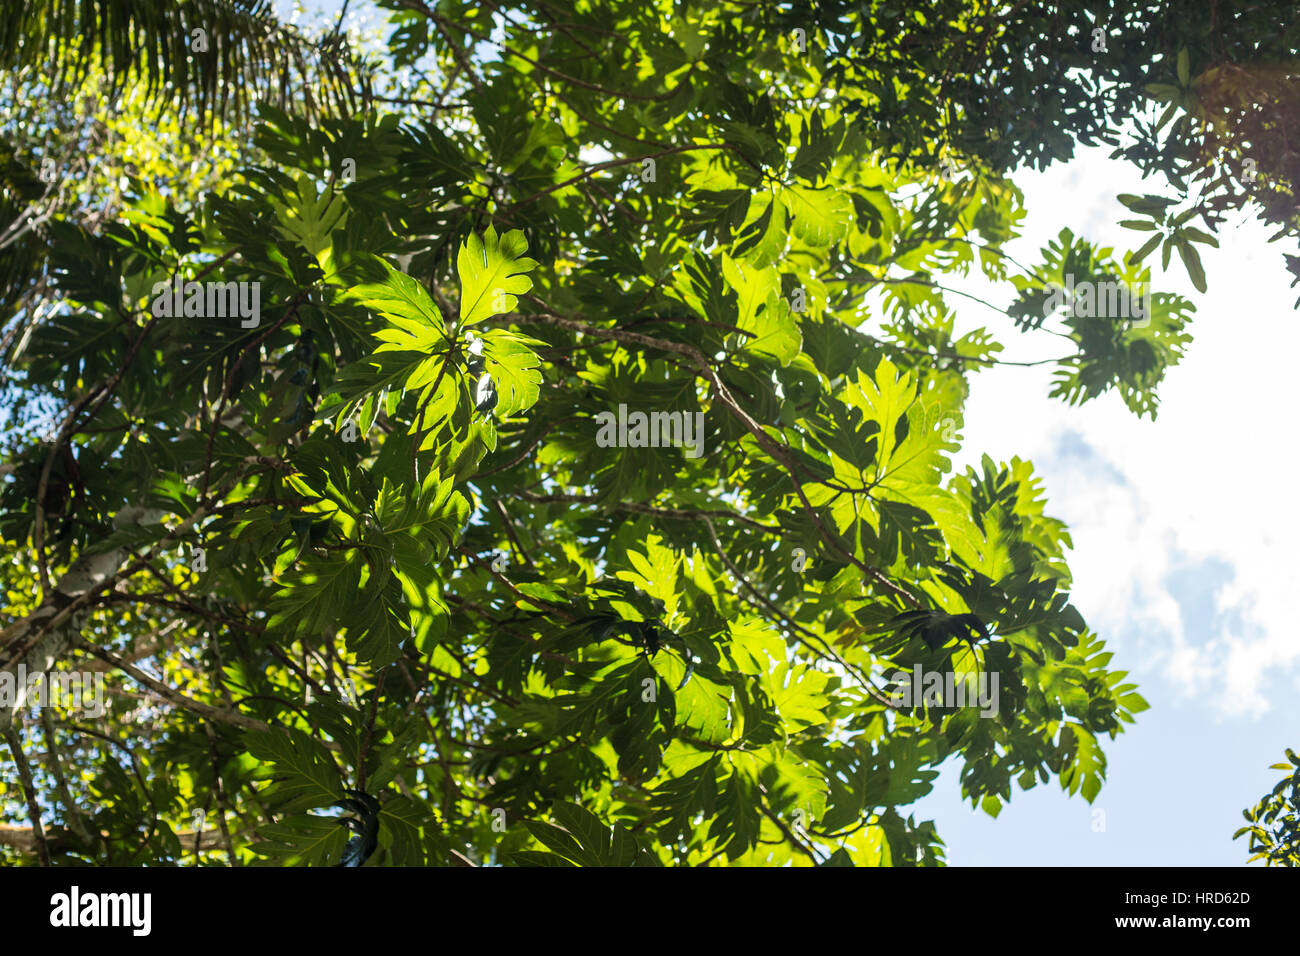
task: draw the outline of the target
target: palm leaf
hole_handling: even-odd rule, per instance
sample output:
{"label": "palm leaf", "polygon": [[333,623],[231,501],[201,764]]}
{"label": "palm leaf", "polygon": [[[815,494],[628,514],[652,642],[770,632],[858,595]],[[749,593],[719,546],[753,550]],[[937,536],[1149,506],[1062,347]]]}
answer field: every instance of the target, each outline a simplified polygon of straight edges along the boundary
{"label": "palm leaf", "polygon": [[[129,81],[144,80],[150,99],[203,117],[247,114],[254,98],[285,102],[292,88],[301,86],[309,113],[319,107],[346,115],[370,100],[367,72],[340,37],[332,36],[317,45],[273,17],[269,0],[194,0],[161,4],[153,0],[38,0],[22,4],[0,21],[0,68],[49,70],[53,93],[63,97],[81,85],[89,65],[95,61],[111,79],[113,96],[119,95]],[[313,87],[321,94],[319,104],[311,92]]]}

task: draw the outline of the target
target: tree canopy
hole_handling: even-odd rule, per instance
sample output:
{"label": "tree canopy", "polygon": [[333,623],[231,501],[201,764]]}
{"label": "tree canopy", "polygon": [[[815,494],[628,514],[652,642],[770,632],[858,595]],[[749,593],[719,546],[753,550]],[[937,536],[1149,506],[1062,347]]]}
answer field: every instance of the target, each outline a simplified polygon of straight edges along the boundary
{"label": "tree canopy", "polygon": [[[1195,151],[1215,114],[1248,108],[1255,67],[1295,40],[1277,29],[1278,4],[1221,14],[1213,33],[1167,4],[384,2],[393,30],[384,49],[355,57],[340,34],[268,42],[274,25],[262,4],[186,3],[153,20],[129,0],[38,3],[0,36],[13,84],[93,83],[117,95],[127,130],[98,138],[105,169],[149,153],[151,114],[160,137],[215,145],[229,165],[204,167],[203,149],[189,161],[90,181],[97,165],[54,164],[66,188],[7,264],[2,352],[10,427],[3,449],[0,721],[16,771],[0,780],[0,846],[19,860],[336,864],[349,835],[324,811],[353,790],[378,799],[377,852],[383,865],[941,865],[940,833],[909,811],[950,759],[972,804],[996,816],[1015,787],[1054,783],[1092,802],[1107,773],[1103,746],[1147,707],[1071,600],[1064,527],[1028,460],[983,461],[956,473],[970,378],[1000,365],[1002,346],[988,329],[955,332],[955,309],[998,309],[1024,334],[1059,342],[1052,398],[1078,404],[1112,391],[1136,414],[1156,416],[1159,384],[1189,342],[1193,305],[1176,294],[1149,291],[1156,247],[1205,287],[1195,244],[1212,241],[1222,208],[1253,198],[1294,229],[1293,160],[1278,150],[1243,155],[1232,137]],[[1113,141],[1127,158],[1165,176],[1176,194],[1126,197],[1143,246],[1117,253],[1064,229],[1032,265],[1010,260],[1024,208],[1014,167],[1068,158],[1075,142]],[[1,126],[7,139],[4,211],[17,224],[48,191],[32,123]],[[37,713],[3,693],[20,673],[103,675],[103,712],[43,705]],[[898,673],[995,678],[992,707],[955,705],[947,696],[900,699]],[[961,281],[974,273],[996,282],[1011,305],[972,302]],[[1160,123],[1123,145],[1130,117],[1169,104]],[[38,61],[31,37],[62,37],[55,68]],[[1257,117],[1251,150],[1277,133],[1278,117]],[[85,141],[46,115],[69,153]],[[1075,290],[1112,290],[1080,309]]]}

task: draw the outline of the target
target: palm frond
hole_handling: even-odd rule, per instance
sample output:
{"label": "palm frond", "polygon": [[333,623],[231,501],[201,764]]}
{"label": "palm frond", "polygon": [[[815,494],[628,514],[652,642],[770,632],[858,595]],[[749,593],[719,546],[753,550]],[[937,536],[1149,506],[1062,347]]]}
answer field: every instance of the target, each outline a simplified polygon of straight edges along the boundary
{"label": "palm frond", "polygon": [[[341,38],[333,35],[316,44],[274,18],[268,0],[30,0],[0,18],[0,68],[46,70],[52,84],[51,95],[64,96],[81,84],[91,63],[97,62],[111,80],[114,96],[128,83],[143,79],[151,99],[177,106],[183,115],[191,108],[200,118],[215,115],[247,115],[254,102],[263,98],[282,106],[292,88],[301,86],[309,113],[318,109],[348,115],[370,100],[368,69]],[[310,94],[313,87],[321,93],[319,102]]]}

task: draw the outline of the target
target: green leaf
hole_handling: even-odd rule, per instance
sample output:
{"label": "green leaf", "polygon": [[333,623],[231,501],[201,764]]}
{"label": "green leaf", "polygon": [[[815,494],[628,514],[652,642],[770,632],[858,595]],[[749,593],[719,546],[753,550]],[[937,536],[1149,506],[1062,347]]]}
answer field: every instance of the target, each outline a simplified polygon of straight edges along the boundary
{"label": "green leaf", "polygon": [[527,248],[527,240],[521,230],[511,230],[498,239],[495,229],[489,226],[482,239],[472,233],[462,246],[457,257],[457,271],[461,282],[460,319],[462,326],[474,325],[493,315],[515,311],[518,296],[532,289],[532,280],[525,274],[537,267],[537,261],[522,255]]}
{"label": "green leaf", "polygon": [[358,591],[362,569],[355,558],[351,560],[337,553],[325,558],[312,556],[305,559],[300,567],[285,576],[282,587],[272,596],[269,606],[271,617],[267,625],[268,629],[284,628],[291,633],[321,633],[336,625],[346,611],[348,597]]}
{"label": "green leaf", "polygon": [[386,318],[392,327],[374,334],[385,343],[375,351],[414,351],[428,353],[447,346],[449,342],[441,315],[429,294],[421,284],[411,277],[395,269],[385,261],[378,260],[386,273],[385,282],[355,286],[349,290],[349,295],[359,300],[361,304],[378,312]]}
{"label": "green leaf", "polygon": [[810,246],[821,248],[829,246],[843,238],[854,215],[852,203],[844,194],[832,189],[818,189],[796,185],[782,186],[779,196],[790,216],[792,233]]}
{"label": "green leaf", "polygon": [[[382,804],[379,816],[379,844],[388,851],[387,865],[408,866],[445,862],[426,859],[423,836],[425,829],[434,829],[439,826],[430,813],[414,800],[404,796],[392,795]],[[369,784],[373,789],[378,786],[373,778]]]}
{"label": "green leaf", "polygon": [[751,780],[733,770],[717,803],[718,812],[709,830],[709,836],[725,849],[726,857],[733,860],[744,854],[757,843],[761,828],[761,812],[759,808],[759,795]]}
{"label": "green leaf", "polygon": [[738,316],[735,326],[751,334],[744,337],[741,347],[746,351],[771,357],[786,366],[800,351],[801,337],[788,304],[780,295],[780,279],[775,268],[758,269],[722,253],[722,271],[726,281],[738,294]]}
{"label": "green leaf", "polygon": [[1145,215],[1163,217],[1168,206],[1174,204],[1176,200],[1149,194],[1141,196],[1130,194],[1119,194],[1116,199],[1133,211]]}
{"label": "green leaf", "polygon": [[543,822],[524,820],[524,827],[540,842],[562,857],[580,866],[600,866],[600,858],[593,853],[583,849],[569,833],[560,828]]}
{"label": "green leaf", "polygon": [[537,851],[513,851],[510,856],[512,861],[520,866],[539,867],[572,867],[576,865],[564,857],[557,854]]}
{"label": "green leaf", "polygon": [[783,662],[764,678],[765,689],[784,721],[794,730],[823,723],[826,719],[824,709],[829,702],[825,692],[830,676],[802,665],[793,666]]}
{"label": "green leaf", "polygon": [[558,802],[552,809],[553,816],[573,837],[583,849],[597,861],[594,865],[599,865],[609,858],[611,842],[610,829],[602,823],[599,818],[582,806],[569,802]]}
{"label": "green leaf", "polygon": [[318,740],[295,728],[269,728],[265,730],[248,730],[243,733],[248,752],[265,764],[259,771],[259,777],[272,780],[272,785],[262,793],[279,813],[293,813],[303,810],[328,805],[341,798],[343,786],[336,767],[328,752]]}
{"label": "green leaf", "polygon": [[1200,259],[1199,254],[1188,241],[1178,240],[1175,245],[1196,290],[1204,294],[1207,289],[1206,277]]}
{"label": "green leaf", "polygon": [[257,831],[258,840],[250,846],[251,851],[277,866],[330,866],[340,860],[348,838],[348,831],[338,824],[337,819],[301,814],[281,818],[277,823],[260,825]]}
{"label": "green leaf", "polygon": [[1131,254],[1130,261],[1136,263],[1140,262],[1156,248],[1164,237],[1162,233],[1157,233],[1149,238],[1137,251]]}
{"label": "green leaf", "polygon": [[1199,242],[1217,248],[1219,244],[1217,239],[1212,235],[1202,230],[1192,227],[1185,227],[1177,231],[1179,236],[1185,237],[1194,242]]}
{"label": "green leaf", "polygon": [[786,205],[772,196],[761,194],[752,201],[750,208],[751,214],[756,209],[760,210],[755,217],[741,232],[734,246],[734,252],[737,258],[742,258],[756,269],[765,269],[781,258],[789,242]]}
{"label": "green leaf", "polygon": [[541,360],[531,347],[546,344],[534,339],[505,329],[491,329],[483,334],[485,368],[495,382],[498,398],[496,413],[503,418],[525,411],[536,403],[542,379],[540,368]]}

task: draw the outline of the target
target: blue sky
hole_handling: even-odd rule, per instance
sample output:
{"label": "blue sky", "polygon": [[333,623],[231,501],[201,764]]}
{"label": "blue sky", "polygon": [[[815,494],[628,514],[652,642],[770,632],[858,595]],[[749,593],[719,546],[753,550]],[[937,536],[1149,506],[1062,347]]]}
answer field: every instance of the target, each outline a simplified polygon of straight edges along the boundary
{"label": "blue sky", "polygon": [[[946,765],[933,792],[915,806],[917,819],[934,819],[954,865],[1242,865],[1247,842],[1231,840],[1244,808],[1255,803],[1282,775],[1269,767],[1300,742],[1295,700],[1300,686],[1300,642],[1291,608],[1300,578],[1294,543],[1300,533],[1300,507],[1293,489],[1296,460],[1294,361],[1300,350],[1300,319],[1279,244],[1267,243],[1268,232],[1243,212],[1220,231],[1220,248],[1202,250],[1209,288],[1205,296],[1194,291],[1176,255],[1162,274],[1157,253],[1149,259],[1154,290],[1185,294],[1196,306],[1188,355],[1161,386],[1158,419],[1137,419],[1113,394],[1078,408],[1048,398],[1051,368],[1001,368],[973,378],[959,470],[985,452],[1002,461],[1016,454],[1032,460],[1043,479],[1048,513],[1067,522],[1075,546],[1068,556],[1074,579],[1073,599],[1151,705],[1124,734],[1106,744],[1108,779],[1092,807],[1051,783],[1013,794],[996,821],[960,798],[959,764]],[[1137,248],[1144,236],[1115,225],[1128,215],[1116,193],[1162,193],[1160,185],[1099,149],[1083,149],[1070,163],[1013,177],[1026,194],[1025,236],[1007,249],[1019,262],[1037,262],[1037,250],[1062,227],[1117,250]],[[1060,353],[1058,343],[1016,333],[1004,317],[975,303],[958,302],[958,331],[985,324],[1008,346],[1004,359],[1032,360]],[[1007,294],[975,280],[966,287],[1006,304]],[[1094,832],[1093,808],[1105,811],[1105,832]]]}
{"label": "blue sky", "polygon": [[[1029,458],[1044,481],[1048,513],[1065,521],[1073,538],[1074,601],[1151,705],[1125,733],[1106,743],[1108,780],[1093,805],[1064,794],[1056,781],[1013,795],[995,820],[960,799],[959,764],[946,764],[933,792],[911,809],[918,819],[935,819],[951,865],[1241,865],[1248,856],[1245,841],[1231,841],[1242,815],[1281,775],[1268,767],[1282,759],[1285,747],[1300,747],[1296,702],[1300,688],[1300,642],[1292,608],[1300,578],[1294,543],[1300,540],[1300,503],[1292,488],[1299,434],[1293,385],[1300,348],[1300,319],[1279,244],[1267,244],[1267,231],[1243,212],[1219,232],[1221,249],[1201,248],[1210,289],[1204,296],[1194,291],[1176,255],[1163,274],[1158,253],[1149,258],[1154,290],[1182,293],[1196,305],[1188,354],[1161,387],[1158,419],[1138,419],[1112,394],[1078,408],[1049,398],[1051,367],[995,369],[973,377],[957,471],[988,453],[996,459]],[[1006,250],[1028,265],[1062,227],[1116,250],[1136,249],[1147,236],[1116,225],[1131,214],[1114,199],[1119,192],[1169,194],[1100,148],[1081,148],[1072,162],[1013,176],[1026,195],[1024,235]],[[999,313],[953,295],[958,333],[985,325],[1008,347],[1001,358],[1028,362],[1061,354],[1060,339],[1046,334],[1022,335]],[[1005,306],[1011,292],[974,279],[959,286]],[[347,24],[379,25],[372,4],[352,3]],[[338,0],[306,3],[308,23],[335,15]],[[288,15],[295,4],[280,0],[276,11]]]}

